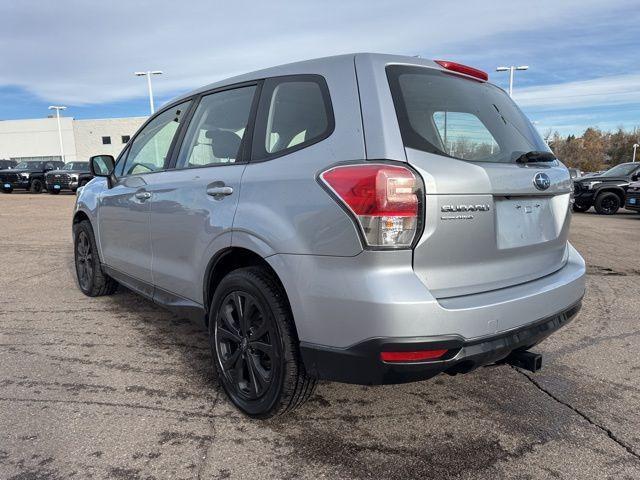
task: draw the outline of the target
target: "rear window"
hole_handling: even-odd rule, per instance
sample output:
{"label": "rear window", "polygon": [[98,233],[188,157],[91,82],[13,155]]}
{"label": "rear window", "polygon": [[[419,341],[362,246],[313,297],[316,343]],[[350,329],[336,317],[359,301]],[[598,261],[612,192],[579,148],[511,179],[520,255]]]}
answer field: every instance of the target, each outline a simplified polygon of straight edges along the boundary
{"label": "rear window", "polygon": [[389,66],[386,70],[405,147],[474,162],[512,162],[522,154],[532,151],[551,151],[528,120],[506,93],[489,83],[480,82],[431,68],[408,66]]}

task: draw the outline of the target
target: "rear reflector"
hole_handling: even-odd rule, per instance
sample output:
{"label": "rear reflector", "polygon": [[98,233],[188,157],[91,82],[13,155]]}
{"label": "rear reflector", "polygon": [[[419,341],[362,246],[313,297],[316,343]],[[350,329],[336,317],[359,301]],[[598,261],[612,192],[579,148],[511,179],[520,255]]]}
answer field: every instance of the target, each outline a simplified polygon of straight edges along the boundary
{"label": "rear reflector", "polygon": [[444,68],[451,71],[464,74],[478,79],[484,81],[488,81],[488,74],[485,72],[475,68],[454,62],[442,60],[435,60],[435,62]]}
{"label": "rear reflector", "polygon": [[341,202],[353,213],[368,246],[395,248],[411,246],[416,236],[421,209],[422,180],[408,168],[400,165],[366,163],[339,166],[328,169],[320,175],[321,180],[333,191]]}
{"label": "rear reflector", "polygon": [[448,350],[446,349],[440,349],[438,350],[406,351],[388,352],[381,352],[380,355],[381,359],[386,362],[406,362],[430,360],[434,360],[442,357]]}

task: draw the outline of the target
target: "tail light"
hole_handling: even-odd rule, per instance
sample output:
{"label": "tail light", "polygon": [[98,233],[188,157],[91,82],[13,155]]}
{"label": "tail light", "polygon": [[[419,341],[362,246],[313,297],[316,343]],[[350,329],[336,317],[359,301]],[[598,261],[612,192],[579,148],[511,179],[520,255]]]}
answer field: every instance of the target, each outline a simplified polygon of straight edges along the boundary
{"label": "tail light", "polygon": [[423,206],[422,202],[423,188],[421,179],[407,167],[387,164],[359,164],[333,167],[319,175],[325,185],[337,196],[339,200],[354,216],[368,246],[386,248],[397,248],[410,247],[416,237]]}

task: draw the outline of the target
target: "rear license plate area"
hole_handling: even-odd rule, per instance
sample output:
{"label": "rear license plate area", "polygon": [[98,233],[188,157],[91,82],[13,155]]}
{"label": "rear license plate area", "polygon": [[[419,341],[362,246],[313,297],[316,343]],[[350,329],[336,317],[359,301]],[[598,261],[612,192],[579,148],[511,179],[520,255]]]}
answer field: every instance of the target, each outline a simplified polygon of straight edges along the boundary
{"label": "rear license plate area", "polygon": [[497,245],[499,249],[515,248],[547,242],[555,239],[558,235],[554,214],[549,197],[534,198],[530,197],[495,198]]}

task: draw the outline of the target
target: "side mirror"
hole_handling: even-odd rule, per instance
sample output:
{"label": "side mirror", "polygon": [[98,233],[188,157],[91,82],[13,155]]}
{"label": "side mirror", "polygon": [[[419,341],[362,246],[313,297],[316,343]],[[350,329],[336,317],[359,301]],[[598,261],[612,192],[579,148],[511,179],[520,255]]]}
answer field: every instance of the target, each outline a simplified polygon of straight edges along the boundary
{"label": "side mirror", "polygon": [[115,160],[113,156],[109,155],[98,155],[90,158],[90,171],[92,175],[99,177],[109,177],[112,175],[115,165]]}
{"label": "side mirror", "polygon": [[632,181],[636,181],[640,180],[640,172],[639,172],[632,174],[631,179]]}

